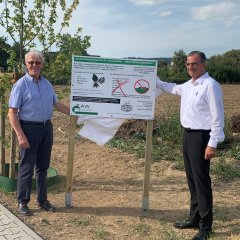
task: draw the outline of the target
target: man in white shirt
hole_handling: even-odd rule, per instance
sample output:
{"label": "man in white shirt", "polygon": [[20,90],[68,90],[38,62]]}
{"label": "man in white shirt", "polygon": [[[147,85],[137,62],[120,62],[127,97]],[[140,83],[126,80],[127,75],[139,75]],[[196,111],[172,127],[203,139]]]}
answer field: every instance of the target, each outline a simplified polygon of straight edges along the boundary
{"label": "man in white shirt", "polygon": [[223,103],[222,90],[218,82],[208,75],[205,70],[206,62],[206,57],[204,53],[199,51],[193,51],[188,54],[187,58],[186,67],[191,79],[183,84],[179,84],[157,81],[157,87],[168,93],[181,96],[180,118],[181,124],[184,128],[183,137],[183,152],[186,175],[191,198],[190,211],[190,215],[188,221],[176,222],[174,226],[181,229],[192,228],[199,228],[199,232],[191,240],[207,240],[212,229],[212,208],[213,202],[210,173],[210,159],[214,157],[218,143],[223,141],[225,136],[223,131],[224,125],[224,108]]}

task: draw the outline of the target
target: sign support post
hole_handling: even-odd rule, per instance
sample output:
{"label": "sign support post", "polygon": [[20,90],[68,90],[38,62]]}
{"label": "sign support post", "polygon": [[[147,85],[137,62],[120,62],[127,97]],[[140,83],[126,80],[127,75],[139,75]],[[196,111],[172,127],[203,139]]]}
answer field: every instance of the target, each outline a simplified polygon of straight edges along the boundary
{"label": "sign support post", "polygon": [[150,175],[151,158],[152,150],[152,140],[153,124],[153,120],[147,120],[147,126],[146,137],[146,141],[145,160],[145,166],[144,177],[143,188],[142,207],[143,210],[148,210],[149,208],[149,193]]}
{"label": "sign support post", "polygon": [[75,116],[70,116],[69,136],[69,138],[68,154],[67,171],[67,179],[66,183],[65,200],[65,206],[68,207],[72,207],[72,189],[73,175],[73,171],[74,153],[75,137],[76,123],[77,117]]}

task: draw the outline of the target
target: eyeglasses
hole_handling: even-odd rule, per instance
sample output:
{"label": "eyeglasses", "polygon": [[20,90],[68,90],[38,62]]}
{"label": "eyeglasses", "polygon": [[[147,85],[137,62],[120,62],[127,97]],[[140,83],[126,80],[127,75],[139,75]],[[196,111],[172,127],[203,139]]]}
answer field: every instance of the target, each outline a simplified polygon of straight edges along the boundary
{"label": "eyeglasses", "polygon": [[29,62],[28,63],[28,64],[32,65],[36,64],[34,65],[40,65],[42,62],[37,61],[33,62],[35,61],[31,61]]}
{"label": "eyeglasses", "polygon": [[188,67],[190,66],[197,67],[198,65],[199,64],[204,62],[202,61],[197,62],[188,63],[184,64]]}

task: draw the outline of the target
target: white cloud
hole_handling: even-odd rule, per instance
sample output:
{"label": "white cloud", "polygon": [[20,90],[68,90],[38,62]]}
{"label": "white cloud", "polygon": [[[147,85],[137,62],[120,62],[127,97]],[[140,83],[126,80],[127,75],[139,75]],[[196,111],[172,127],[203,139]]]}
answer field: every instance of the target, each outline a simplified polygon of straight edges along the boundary
{"label": "white cloud", "polygon": [[238,19],[240,17],[239,16],[235,14],[239,14],[238,12],[240,5],[237,3],[229,2],[225,1],[218,4],[212,4],[201,7],[195,7],[191,8],[191,14],[194,19],[199,20],[215,20],[223,22],[226,25],[231,25],[234,21]]}
{"label": "white cloud", "polygon": [[136,5],[142,6],[146,6],[159,5],[165,3],[167,4],[174,3],[184,2],[186,0],[129,0],[129,2],[131,2]]}
{"label": "white cloud", "polygon": [[160,13],[159,16],[161,17],[165,17],[171,15],[172,12],[170,11],[164,11]]}
{"label": "white cloud", "polygon": [[134,3],[136,5],[143,5],[141,6],[150,5],[161,4],[165,2],[167,0],[130,0],[130,2]]}
{"label": "white cloud", "polygon": [[229,17],[229,18],[224,20],[224,25],[229,26],[233,24],[235,22],[240,19],[240,16],[232,16],[234,17]]}

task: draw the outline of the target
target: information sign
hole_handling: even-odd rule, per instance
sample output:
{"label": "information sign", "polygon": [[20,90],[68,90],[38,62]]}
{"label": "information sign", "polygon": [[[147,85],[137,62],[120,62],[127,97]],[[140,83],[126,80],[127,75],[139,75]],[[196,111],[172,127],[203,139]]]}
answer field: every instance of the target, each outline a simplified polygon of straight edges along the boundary
{"label": "information sign", "polygon": [[74,55],[72,59],[71,99],[71,115],[83,116],[84,115],[93,115],[101,117],[107,117],[131,119],[143,119],[150,120],[154,118],[154,117],[156,82],[157,66],[157,61],[151,60],[125,59],[115,59],[94,57],[78,56]]}

